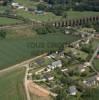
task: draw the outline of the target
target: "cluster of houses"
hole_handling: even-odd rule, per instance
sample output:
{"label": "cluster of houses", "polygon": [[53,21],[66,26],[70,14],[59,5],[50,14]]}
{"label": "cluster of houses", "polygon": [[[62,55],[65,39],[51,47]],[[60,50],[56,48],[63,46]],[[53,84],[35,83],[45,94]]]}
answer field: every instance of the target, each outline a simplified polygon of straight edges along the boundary
{"label": "cluster of houses", "polygon": [[44,14],[44,11],[40,10],[38,10],[35,8],[28,8],[18,3],[14,2],[13,1],[11,5],[13,9],[19,9],[17,10],[24,9],[26,11],[30,12],[31,13],[40,14]]}
{"label": "cluster of houses", "polygon": [[5,1],[6,0],[0,0],[0,4],[2,5]]}
{"label": "cluster of houses", "polygon": [[[72,67],[72,68],[68,68],[64,66],[62,59],[65,59],[66,58],[66,60],[68,55],[65,54],[65,50],[60,52],[56,51],[56,53],[52,53],[46,56],[48,59],[51,59],[51,62],[49,64],[47,64],[47,66],[42,69],[42,70],[39,70],[39,71],[35,72],[35,75],[38,75],[39,74],[40,76],[43,76],[41,78],[37,80],[39,83],[40,81],[49,81],[50,82],[51,81],[51,82],[55,80],[55,77],[53,73],[53,71],[55,71],[55,69],[57,69],[58,68],[63,73],[63,75],[69,75],[69,73],[72,70],[75,72],[75,70],[80,73],[81,73],[80,75],[82,75],[84,72],[88,72],[88,74],[87,75],[89,75],[89,76],[86,77],[86,75],[82,79],[80,79],[80,81],[83,84],[83,86],[86,86],[86,87],[95,87],[99,85],[99,74],[96,74],[96,73],[94,74],[94,71],[92,71],[91,66],[93,65],[90,62],[83,62],[83,64],[78,64],[78,66],[76,65],[75,67]],[[75,84],[68,87],[68,93],[69,93],[69,95],[76,95],[79,91],[77,87]],[[86,42],[89,43],[90,40],[91,40],[92,37],[93,37],[93,34],[88,37],[88,38],[86,38],[86,40],[81,40],[81,41],[78,41],[73,44],[76,45],[79,44],[79,47],[81,43],[84,42],[84,43]],[[40,63],[40,64],[44,62],[42,60],[40,61],[40,60],[38,60],[38,63]],[[94,74],[95,74],[90,76],[89,74]],[[76,46],[72,47],[75,48]],[[69,76],[73,78],[72,76]],[[33,80],[35,82],[36,80]],[[75,51],[73,51],[75,53]],[[98,55],[99,53],[97,54]],[[88,71],[85,70],[88,70]],[[75,69],[75,68],[77,68]],[[91,72],[93,72],[91,73]],[[75,74],[77,76],[77,75]],[[67,47],[68,48],[68,47]],[[77,51],[78,52],[78,51]],[[46,59],[45,60],[46,60]],[[52,73],[51,72],[52,72]],[[65,74],[64,74],[65,73]],[[74,75],[74,74],[73,74]],[[82,77],[82,76],[81,76]],[[75,80],[75,79],[74,79]]]}
{"label": "cluster of houses", "polygon": [[24,9],[26,8],[22,5],[18,3],[13,2],[11,5],[13,8],[18,9]]}
{"label": "cluster of houses", "polygon": [[96,76],[93,76],[83,81],[84,84],[89,87],[96,86],[98,86],[99,84],[99,75],[94,75]]}

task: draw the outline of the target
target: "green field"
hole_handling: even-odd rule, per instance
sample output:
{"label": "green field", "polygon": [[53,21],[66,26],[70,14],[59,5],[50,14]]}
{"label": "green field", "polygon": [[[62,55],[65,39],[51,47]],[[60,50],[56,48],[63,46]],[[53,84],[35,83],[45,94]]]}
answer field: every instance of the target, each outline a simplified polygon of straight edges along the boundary
{"label": "green field", "polygon": [[19,38],[12,38],[1,40],[0,41],[0,69],[5,68],[12,65],[20,62],[24,60],[28,59],[37,55],[39,55],[44,52],[47,52],[51,50],[53,51],[54,50],[58,50],[59,47],[65,43],[67,43],[72,42],[79,39],[79,37],[71,35],[67,35],[59,33],[51,33],[53,34],[40,35],[36,35],[31,37]]}
{"label": "green field", "polygon": [[57,16],[50,12],[49,12],[45,14],[40,15],[29,13],[31,12],[27,12],[23,10],[18,10],[16,11],[17,15],[24,17],[25,18],[27,18],[33,20],[44,21],[48,21],[57,20],[61,19],[61,16]]}
{"label": "green field", "polygon": [[26,7],[30,7],[34,8],[38,3],[39,5],[39,2],[36,2],[32,0],[31,1],[29,0],[14,0],[17,2],[22,5]]}
{"label": "green field", "polygon": [[97,16],[98,15],[99,17],[99,12],[87,11],[81,11],[83,12],[75,11],[68,11],[67,13],[68,17],[67,15],[68,19],[73,19],[78,18],[87,17],[90,16],[88,17],[93,16]]}
{"label": "green field", "polygon": [[25,70],[24,69],[20,69],[20,70],[13,71],[8,73],[6,73],[2,75],[0,73],[0,100],[26,100],[24,88],[23,83],[24,76],[24,72]]}
{"label": "green field", "polygon": [[10,24],[14,24],[18,22],[22,22],[16,19],[13,19],[4,17],[0,17],[0,25],[5,25]]}
{"label": "green field", "polygon": [[[30,13],[23,10],[17,10],[16,14],[17,12],[17,15],[19,15],[23,17],[28,18],[32,20],[46,21],[54,21],[52,20],[56,21],[54,20],[60,20],[63,18],[61,16],[57,16],[50,12],[48,12],[45,14],[39,15]],[[91,11],[87,12],[89,11],[78,12],[80,11],[67,11],[67,19],[72,19],[85,17],[88,16],[86,17],[90,16],[94,16],[97,15],[95,16],[99,15],[99,12],[95,12]]]}

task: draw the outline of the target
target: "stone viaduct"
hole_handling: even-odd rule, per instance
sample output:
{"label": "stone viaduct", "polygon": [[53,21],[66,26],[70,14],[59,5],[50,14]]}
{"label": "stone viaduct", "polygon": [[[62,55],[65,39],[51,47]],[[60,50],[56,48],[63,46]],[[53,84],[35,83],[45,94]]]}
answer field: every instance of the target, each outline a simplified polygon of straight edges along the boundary
{"label": "stone viaduct", "polygon": [[91,16],[87,17],[83,17],[78,19],[70,19],[64,20],[66,19],[57,21],[49,22],[49,24],[55,27],[62,27],[73,26],[77,26],[84,25],[90,23],[95,23],[99,22],[99,16]]}

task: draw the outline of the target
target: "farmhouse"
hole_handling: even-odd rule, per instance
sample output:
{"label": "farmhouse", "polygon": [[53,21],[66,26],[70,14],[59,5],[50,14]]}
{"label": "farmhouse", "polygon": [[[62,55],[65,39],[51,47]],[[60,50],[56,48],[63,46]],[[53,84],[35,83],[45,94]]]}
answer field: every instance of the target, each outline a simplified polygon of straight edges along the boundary
{"label": "farmhouse", "polygon": [[0,3],[1,5],[5,3],[7,1],[3,0],[0,0]]}
{"label": "farmhouse", "polygon": [[35,10],[35,12],[34,10],[35,14],[40,14],[38,15],[43,14],[44,14],[44,11],[40,10]]}
{"label": "farmhouse", "polygon": [[13,2],[11,5],[13,8],[20,9],[24,9],[24,6],[23,6],[18,3]]}
{"label": "farmhouse", "polygon": [[52,65],[48,65],[49,70],[50,69],[54,69],[58,67],[58,68],[62,67],[62,63],[61,60],[57,60],[59,61],[52,62]]}
{"label": "farmhouse", "polygon": [[83,67],[87,67],[92,65],[88,62],[85,62]]}
{"label": "farmhouse", "polygon": [[54,62],[53,61],[52,66],[54,66],[55,68],[58,67],[62,67],[62,63],[61,60],[59,60]]}
{"label": "farmhouse", "polygon": [[82,66],[84,65],[82,65],[78,66],[79,73],[80,71],[81,73],[86,71],[86,69]]}
{"label": "farmhouse", "polygon": [[44,75],[45,79],[49,81],[53,80],[55,78],[49,73],[48,73]]}
{"label": "farmhouse", "polygon": [[98,59],[99,59],[99,54],[95,57]]}
{"label": "farmhouse", "polygon": [[89,87],[97,85],[98,86],[99,79],[99,75],[96,75],[88,79],[83,81],[84,84]]}
{"label": "farmhouse", "polygon": [[69,94],[72,95],[76,95],[77,93],[77,91],[76,86],[70,86],[69,89]]}

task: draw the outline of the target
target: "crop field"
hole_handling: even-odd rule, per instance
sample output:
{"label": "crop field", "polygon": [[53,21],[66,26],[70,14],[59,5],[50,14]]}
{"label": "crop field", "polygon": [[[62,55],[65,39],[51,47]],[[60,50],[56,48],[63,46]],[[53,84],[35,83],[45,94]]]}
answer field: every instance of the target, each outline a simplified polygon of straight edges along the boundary
{"label": "crop field", "polygon": [[0,25],[4,25],[17,23],[18,22],[22,22],[16,19],[13,19],[4,17],[0,17]]}
{"label": "crop field", "polygon": [[15,64],[28,59],[35,56],[40,55],[40,54],[45,52],[57,50],[65,43],[69,43],[79,39],[79,37],[71,35],[59,34],[61,33],[54,33],[56,34],[52,33],[54,34],[38,35],[32,37],[28,37],[22,38],[23,37],[17,38],[12,38],[1,40],[0,41],[0,69],[2,69]]}
{"label": "crop field", "polygon": [[23,83],[24,76],[24,72],[25,70],[24,69],[20,69],[20,70],[11,71],[11,72],[3,74],[1,75],[0,73],[0,100],[26,100],[24,88]]}

